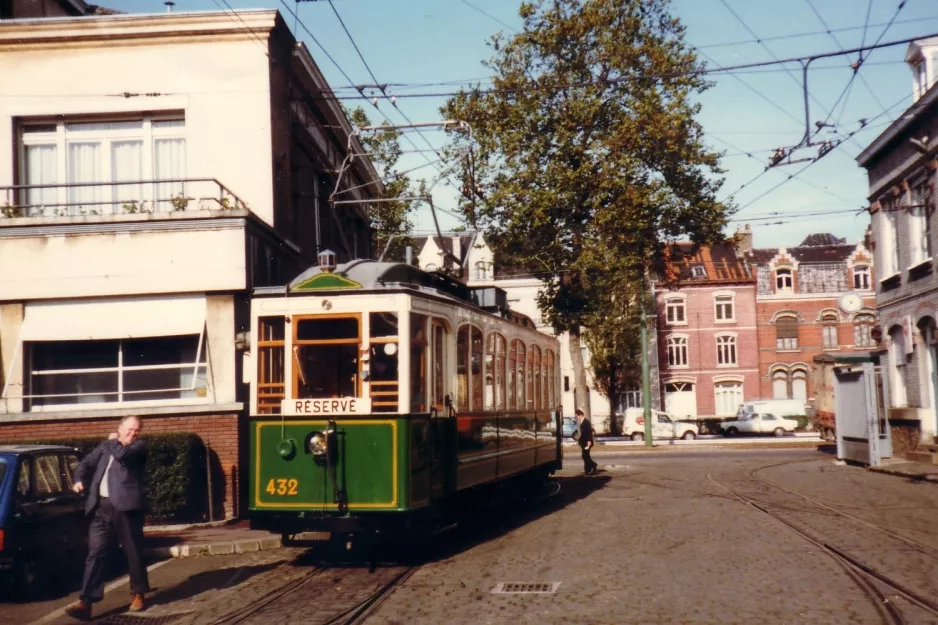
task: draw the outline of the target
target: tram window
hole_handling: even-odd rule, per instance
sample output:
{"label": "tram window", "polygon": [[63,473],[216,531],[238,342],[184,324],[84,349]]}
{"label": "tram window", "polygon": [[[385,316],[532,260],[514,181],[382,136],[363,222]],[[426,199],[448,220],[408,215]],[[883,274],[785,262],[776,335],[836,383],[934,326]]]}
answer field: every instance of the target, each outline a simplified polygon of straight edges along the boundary
{"label": "tram window", "polygon": [[358,374],[359,370],[358,355],[359,348],[357,342],[352,344],[329,344],[295,345],[294,352],[296,361],[295,384],[297,398],[358,397]]}
{"label": "tram window", "polygon": [[475,327],[471,327],[471,377],[470,381],[472,390],[472,402],[471,409],[475,410],[479,410],[483,408],[483,373],[482,369],[483,359],[483,336],[481,330]]}
{"label": "tram window", "polygon": [[527,409],[531,409],[535,408],[534,402],[535,400],[534,371],[535,367],[534,358],[534,354],[537,347],[535,346],[531,346],[528,352],[527,367],[525,380],[526,392],[527,393],[525,406]]}
{"label": "tram window", "polygon": [[397,339],[398,335],[398,318],[397,313],[389,312],[382,312],[378,313],[370,313],[369,319],[370,321],[370,336],[373,342],[376,339]]}
{"label": "tram window", "polygon": [[411,326],[410,349],[410,412],[422,413],[428,411],[427,400],[427,365],[428,343],[427,339],[428,317],[411,312],[410,319]]}
{"label": "tram window", "polygon": [[458,386],[457,391],[457,408],[467,410],[469,409],[469,398],[468,394],[469,388],[469,358],[470,354],[469,345],[469,338],[470,326],[464,326],[459,328],[457,335],[457,382]]}
{"label": "tram window", "polygon": [[314,317],[297,320],[296,339],[300,341],[327,341],[359,338],[359,328],[358,319],[353,317]]}
{"label": "tram window", "polygon": [[546,378],[546,399],[545,408],[552,409],[555,404],[555,400],[556,390],[555,386],[556,382],[555,355],[553,350],[548,349],[546,352],[546,366],[545,370]]}
{"label": "tram window", "polygon": [[542,372],[541,351],[537,345],[531,347],[531,354],[530,361],[532,365],[530,375],[532,379],[531,389],[532,395],[530,400],[532,408],[539,409],[543,407],[542,388],[542,381],[541,376]]}
{"label": "tram window", "polygon": [[526,389],[525,378],[525,358],[526,352],[524,344],[519,340],[512,341],[515,346],[517,363],[516,367],[516,401],[515,408],[523,410],[526,406],[525,400],[526,396],[525,387]]}
{"label": "tram window", "polygon": [[516,340],[512,340],[508,352],[507,385],[507,409],[514,409],[516,404],[516,372],[517,368],[516,351]]}
{"label": "tram window", "polygon": [[506,377],[505,373],[506,363],[506,341],[504,337],[496,333],[496,357],[495,380],[495,388],[496,408],[501,410],[505,408],[505,385]]}
{"label": "tram window", "polygon": [[279,414],[281,401],[285,396],[284,353],[285,323],[282,317],[263,317],[258,319],[258,337],[257,410],[259,414]]}
{"label": "tram window", "polygon": [[484,361],[485,368],[484,379],[484,406],[486,410],[493,410],[495,403],[494,381],[495,347],[495,334],[491,333],[486,336],[486,347]]}
{"label": "tram window", "polygon": [[445,401],[444,397],[446,392],[444,384],[445,377],[444,373],[445,369],[445,328],[436,321],[433,325],[433,392],[432,396],[434,405],[438,410],[442,411],[444,407]]}

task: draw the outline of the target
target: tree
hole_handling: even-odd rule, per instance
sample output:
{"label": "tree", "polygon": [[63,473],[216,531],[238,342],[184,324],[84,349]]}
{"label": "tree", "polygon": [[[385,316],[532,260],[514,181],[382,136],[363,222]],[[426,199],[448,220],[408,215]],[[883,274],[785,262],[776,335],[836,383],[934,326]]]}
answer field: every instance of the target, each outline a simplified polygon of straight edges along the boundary
{"label": "tree", "polygon": [[[462,174],[476,201],[461,204],[468,221],[484,230],[500,261],[549,275],[539,298],[542,312],[558,332],[568,331],[577,389],[586,389],[586,376],[580,350],[581,329],[603,317],[613,294],[622,301],[637,301],[644,272],[663,262],[667,242],[686,237],[700,244],[717,240],[725,223],[725,208],[714,199],[722,181],[717,156],[702,143],[703,131],[694,118],[700,107],[693,99],[709,86],[696,72],[702,67],[684,39],[684,26],[668,13],[668,0],[536,0],[522,3],[523,31],[513,35],[495,34],[489,42],[494,55],[484,64],[495,73],[491,89],[471,88],[452,97],[441,109],[445,118],[469,121],[473,137],[453,130],[450,150],[461,150],[471,143],[473,152]],[[577,404],[590,414],[588,393],[579,392]]]}
{"label": "tree", "polygon": [[[383,131],[361,133],[360,139],[363,146],[382,177],[385,189],[383,197],[390,201],[374,203],[369,206],[370,221],[375,247],[373,254],[375,258],[380,256],[391,241],[383,260],[403,260],[406,247],[414,244],[411,236],[413,225],[409,217],[413,211],[413,201],[394,201],[393,198],[417,195],[411,188],[411,182],[407,175],[396,169],[402,153],[399,142],[401,135],[400,130],[381,130]],[[370,126],[371,122],[361,106],[346,112],[351,122],[360,128]]]}

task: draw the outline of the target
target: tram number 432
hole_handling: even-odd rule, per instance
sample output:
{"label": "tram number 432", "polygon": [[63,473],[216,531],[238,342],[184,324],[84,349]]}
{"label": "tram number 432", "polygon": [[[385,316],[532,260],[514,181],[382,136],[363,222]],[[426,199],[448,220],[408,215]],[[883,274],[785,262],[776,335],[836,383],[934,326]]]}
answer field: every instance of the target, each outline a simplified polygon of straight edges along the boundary
{"label": "tram number 432", "polygon": [[298,495],[298,479],[282,479],[272,478],[269,481],[265,489],[266,493],[271,495],[290,496],[294,496]]}

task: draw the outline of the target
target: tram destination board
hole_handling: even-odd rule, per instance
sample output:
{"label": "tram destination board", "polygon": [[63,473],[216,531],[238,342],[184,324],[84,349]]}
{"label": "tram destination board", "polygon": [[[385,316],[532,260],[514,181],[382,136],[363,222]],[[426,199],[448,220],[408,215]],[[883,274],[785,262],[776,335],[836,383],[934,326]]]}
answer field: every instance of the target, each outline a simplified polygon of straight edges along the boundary
{"label": "tram destination board", "polygon": [[312,416],[335,415],[365,415],[371,413],[371,402],[370,398],[346,397],[333,398],[285,399],[281,401],[281,414],[288,416]]}

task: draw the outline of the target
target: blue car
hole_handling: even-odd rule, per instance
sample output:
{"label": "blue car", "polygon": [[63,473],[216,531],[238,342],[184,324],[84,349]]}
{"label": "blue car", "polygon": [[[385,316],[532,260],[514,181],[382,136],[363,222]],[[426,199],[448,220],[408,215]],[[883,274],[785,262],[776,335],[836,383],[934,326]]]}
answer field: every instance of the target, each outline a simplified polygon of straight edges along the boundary
{"label": "blue car", "polygon": [[64,564],[78,560],[87,547],[87,525],[84,519],[84,498],[71,490],[80,455],[75,449],[62,446],[44,445],[0,445],[0,592],[6,596],[19,595],[32,589],[36,577],[45,572],[63,572]]}
{"label": "blue car", "polygon": [[575,417],[563,417],[562,424],[562,438],[572,438],[577,430],[577,423]]}

